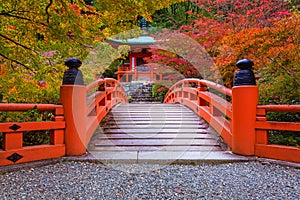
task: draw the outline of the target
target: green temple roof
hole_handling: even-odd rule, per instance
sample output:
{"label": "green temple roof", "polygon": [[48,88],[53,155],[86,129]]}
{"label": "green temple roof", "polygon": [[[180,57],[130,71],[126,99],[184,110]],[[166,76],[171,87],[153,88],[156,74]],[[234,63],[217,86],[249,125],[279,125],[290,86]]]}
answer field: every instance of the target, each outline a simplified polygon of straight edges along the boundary
{"label": "green temple roof", "polygon": [[132,38],[125,40],[113,39],[109,39],[109,42],[111,42],[124,45],[148,45],[155,44],[156,42],[153,37],[150,37],[150,36],[146,34],[143,34],[141,35],[137,38]]}

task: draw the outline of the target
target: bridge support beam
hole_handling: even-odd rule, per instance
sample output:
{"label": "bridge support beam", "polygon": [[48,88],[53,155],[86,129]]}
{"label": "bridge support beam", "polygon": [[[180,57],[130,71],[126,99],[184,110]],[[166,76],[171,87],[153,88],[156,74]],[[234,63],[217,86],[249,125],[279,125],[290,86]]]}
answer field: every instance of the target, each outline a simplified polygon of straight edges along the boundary
{"label": "bridge support beam", "polygon": [[232,88],[232,124],[233,122],[232,129],[232,152],[236,154],[245,155],[254,155],[255,143],[255,132],[256,110],[258,102],[258,86],[236,86]]}
{"label": "bridge support beam", "polygon": [[60,99],[62,104],[64,108],[66,127],[65,132],[65,137],[66,155],[70,156],[81,155],[86,152],[86,144],[85,146],[86,141],[85,136],[86,138],[86,87],[81,85],[62,85],[60,89],[60,95],[61,93]]}

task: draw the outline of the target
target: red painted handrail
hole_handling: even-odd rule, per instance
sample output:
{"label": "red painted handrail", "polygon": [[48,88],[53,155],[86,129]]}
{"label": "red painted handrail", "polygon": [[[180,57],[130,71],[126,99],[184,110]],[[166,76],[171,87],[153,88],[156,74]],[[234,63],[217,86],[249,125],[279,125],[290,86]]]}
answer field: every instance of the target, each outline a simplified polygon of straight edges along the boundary
{"label": "red painted handrail", "polygon": [[128,102],[126,94],[121,84],[117,80],[111,78],[107,78],[96,81],[87,86],[87,95],[92,91],[96,91],[88,97],[87,102],[87,117],[90,118],[96,117],[97,120],[88,120],[90,123],[87,124],[87,140],[88,142],[97,127],[99,123],[106,115],[112,107],[119,103],[126,103]]}
{"label": "red painted handrail", "polygon": [[[37,122],[8,122],[0,124],[0,132],[4,133],[3,139],[4,143],[3,148],[0,152],[0,166],[12,164],[7,158],[16,153],[22,157],[17,163],[60,157],[64,155],[78,155],[85,152],[85,148],[89,140],[99,123],[105,116],[113,106],[121,102],[127,102],[126,94],[121,84],[114,79],[100,79],[87,86],[76,86],[66,85],[61,87],[61,97],[63,105],[43,104],[0,104],[0,112],[14,112],[31,110],[35,108],[40,111],[54,111],[55,121]],[[190,79],[186,79],[178,82],[170,88],[165,98],[165,103],[180,103],[189,107],[196,113],[207,121],[223,138],[227,144],[231,147],[238,142],[232,140],[243,140],[243,137],[234,135],[233,127],[244,128],[234,124],[239,124],[239,121],[233,122],[234,115],[238,120],[236,113],[233,113],[233,105],[224,98],[212,92],[211,89],[232,98],[232,102],[242,102],[245,97],[238,93],[248,94],[248,89],[251,94],[255,94],[255,87],[241,87],[232,90],[221,85],[206,80]],[[295,162],[300,162],[300,148],[268,144],[268,130],[283,130],[300,131],[300,122],[276,122],[268,121],[266,117],[267,112],[300,112],[300,105],[258,105],[255,112],[256,120],[253,126],[255,134],[253,137],[254,142],[254,155],[262,157],[271,158]],[[27,147],[22,147],[22,132],[32,130],[47,130],[51,129],[51,145],[42,145]],[[243,112],[238,109],[240,117]],[[243,98],[239,100],[233,98],[240,98],[241,95]]]}
{"label": "red painted handrail", "polygon": [[196,83],[198,88],[202,86],[214,89],[215,90],[230,97],[232,96],[232,90],[228,88],[227,88],[222,85],[209,81],[201,79],[195,79],[192,78],[188,79],[184,79],[179,81],[172,86],[171,87],[166,95],[167,98],[169,92],[172,92],[173,89],[179,86],[180,86],[185,83],[188,84],[192,83]]}
{"label": "red painted handrail", "polygon": [[14,112],[22,111],[33,110],[35,108],[40,111],[53,111],[60,108],[62,109],[63,107],[61,105],[49,104],[30,104],[8,103],[10,104],[2,103],[4,104],[0,104],[0,110],[1,112],[5,111]]}
{"label": "red painted handrail", "polygon": [[[106,78],[108,79],[98,80],[87,86],[69,85],[65,85],[61,86],[61,100],[63,105],[45,104],[0,104],[0,112],[21,112],[36,109],[40,111],[50,111],[54,113],[54,121],[30,122],[6,122],[0,123],[0,130],[3,134],[3,146],[0,150],[0,166],[27,162],[45,159],[56,158],[66,155],[77,155],[85,153],[86,145],[100,122],[113,106],[121,102],[127,102],[126,94],[121,84],[114,79]],[[39,131],[41,130],[50,130],[50,145],[40,145],[23,147],[23,132],[30,131]],[[6,158],[15,154],[19,155],[20,159],[13,162]]]}
{"label": "red painted handrail", "polygon": [[111,84],[111,86],[115,87],[113,86],[117,85],[120,86],[120,83],[116,80],[112,78],[106,78],[104,79],[99,79],[86,86],[87,93],[88,93],[93,90],[100,86],[100,85],[104,84],[105,86]]}
{"label": "red painted handrail", "polygon": [[263,109],[268,112],[300,112],[300,105],[260,105],[256,108],[261,109]]}
{"label": "red painted handrail", "polygon": [[75,86],[63,85],[61,88],[61,100],[65,110],[65,114],[67,127],[66,128],[66,155],[81,155],[86,152],[86,148],[94,132],[99,125],[99,123],[106,115],[113,106],[121,102],[127,102],[127,98],[123,88],[121,84],[114,79],[108,78],[104,79],[99,79],[85,87],[86,86]]}
{"label": "red painted handrail", "polygon": [[[256,95],[256,99],[257,97],[254,86],[246,86],[234,87],[235,93],[233,96],[233,90],[212,82],[204,80],[192,79],[184,79],[174,84],[169,90],[165,97],[164,103],[181,103],[191,108],[196,113],[210,124],[223,138],[226,143],[236,151],[243,155],[254,155],[263,157],[295,162],[300,162],[300,148],[281,145],[273,145],[269,144],[268,130],[277,130],[300,131],[300,122],[282,122],[268,121],[266,117],[267,112],[300,112],[300,105],[258,105],[250,94]],[[210,92],[210,88],[232,98],[230,102],[235,102],[236,111],[240,114],[235,113],[236,123],[233,122],[233,108],[232,104],[219,96]],[[243,114],[243,108],[247,110],[246,114],[254,113],[254,122],[243,120],[247,126],[247,123],[251,124],[243,131],[243,125],[239,124],[240,122],[239,117],[248,117]],[[241,107],[239,104],[244,102],[253,104],[257,106],[254,106],[252,111],[245,107]],[[252,141],[246,150],[241,149],[247,142],[250,143],[250,139]],[[250,136],[249,130],[254,133]],[[246,93],[249,99],[244,96]],[[233,132],[238,129],[237,133]],[[238,133],[239,136],[233,135]],[[245,154],[242,152],[248,152]],[[240,94],[239,92],[244,92]]]}
{"label": "red painted handrail", "polygon": [[232,93],[230,89],[218,84],[209,81],[196,79],[184,79],[174,84],[169,90],[165,98],[164,103],[180,103],[185,105],[192,109],[198,115],[203,118],[222,136],[226,143],[231,147],[232,145],[232,137],[230,125],[230,121],[232,116],[232,112],[231,103],[226,101],[227,100],[213,93],[209,92],[210,88],[218,92],[227,96],[231,97]]}
{"label": "red painted handrail", "polygon": [[210,81],[204,80],[200,80],[200,84],[202,84],[207,87],[210,88],[214,89],[219,92],[225,94],[227,96],[231,97],[232,95],[232,90],[228,88],[227,88],[224,86]]}
{"label": "red painted handrail", "polygon": [[[61,105],[47,104],[8,104],[0,104],[0,112],[19,112],[31,110],[36,109],[40,111],[49,111],[53,112],[54,116],[54,121],[46,121],[24,122],[4,122],[0,123],[0,131],[3,134],[2,139],[2,148],[0,151],[0,166],[9,165],[17,163],[21,163],[28,162],[45,159],[57,158],[65,155],[64,132],[65,127],[64,114],[63,108]],[[23,132],[32,131],[39,131],[42,130],[50,130],[50,145],[23,146]],[[9,160],[13,155],[19,155],[20,160]]]}
{"label": "red painted handrail", "polygon": [[300,148],[288,146],[281,145],[277,145],[269,144],[269,130],[292,131],[298,132],[300,135],[300,122],[289,122],[267,121],[267,112],[300,112],[300,105],[258,105],[257,108],[257,115],[255,127],[256,131],[256,139],[255,154],[258,156],[263,157],[300,163]]}

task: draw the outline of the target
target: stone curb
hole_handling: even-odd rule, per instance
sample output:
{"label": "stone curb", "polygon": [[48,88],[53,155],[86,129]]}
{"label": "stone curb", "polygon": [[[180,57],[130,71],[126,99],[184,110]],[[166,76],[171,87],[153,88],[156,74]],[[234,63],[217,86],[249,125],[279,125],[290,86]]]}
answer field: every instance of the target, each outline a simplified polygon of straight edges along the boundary
{"label": "stone curb", "polygon": [[8,173],[9,172],[18,171],[20,170],[33,168],[40,167],[48,165],[52,165],[57,163],[62,162],[62,158],[58,158],[54,159],[51,159],[36,161],[25,163],[17,164],[13,165],[1,166],[0,169],[0,174]]}
{"label": "stone curb", "polygon": [[271,164],[273,164],[285,166],[293,168],[300,169],[300,163],[289,162],[285,161],[271,159],[263,158],[256,158],[256,161],[261,162],[261,163],[266,165]]}
{"label": "stone curb", "polygon": [[[55,159],[44,160],[18,164],[5,166],[0,166],[0,174],[12,172],[20,170],[25,170],[27,169],[40,167],[48,165],[53,165],[57,163],[64,162],[90,162],[102,164],[122,163],[123,164],[137,164],[136,160],[120,160],[122,159],[116,160],[101,160],[97,159],[87,153],[81,156],[71,156],[63,157]],[[277,160],[248,156],[250,157],[244,157],[244,159],[234,159],[230,160],[226,159],[196,160],[189,160],[179,159],[169,163],[167,159],[167,161],[163,162],[152,160],[144,160],[138,164],[166,164],[177,165],[175,164],[182,165],[190,165],[213,164],[222,164],[226,163],[247,162],[259,162],[264,165],[274,164],[297,169],[300,169],[300,163],[296,163]]]}

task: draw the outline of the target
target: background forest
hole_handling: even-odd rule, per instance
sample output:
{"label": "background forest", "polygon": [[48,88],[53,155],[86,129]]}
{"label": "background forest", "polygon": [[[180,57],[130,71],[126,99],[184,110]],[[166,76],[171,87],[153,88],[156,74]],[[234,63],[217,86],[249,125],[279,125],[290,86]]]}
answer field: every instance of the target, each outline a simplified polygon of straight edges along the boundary
{"label": "background forest", "polygon": [[[222,76],[223,84],[228,87],[232,87],[234,74],[237,69],[234,64],[239,60],[245,58],[251,59],[255,64],[254,69],[258,84],[260,97],[259,104],[300,104],[300,17],[299,13],[300,1],[264,0],[259,1],[253,0],[199,0],[180,3],[158,11],[153,15],[154,25],[158,27],[172,29],[178,33],[183,33],[194,39],[208,52]],[[186,77],[198,77],[199,73],[191,68],[189,63],[179,56],[167,54],[158,50],[153,49],[154,56],[148,61],[157,62],[179,71]],[[270,131],[270,143],[285,144],[300,146],[300,139],[299,132],[290,132]],[[300,113],[268,113],[268,119],[276,121],[300,121]]]}

